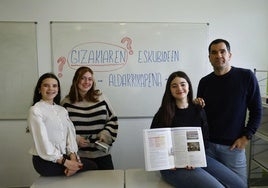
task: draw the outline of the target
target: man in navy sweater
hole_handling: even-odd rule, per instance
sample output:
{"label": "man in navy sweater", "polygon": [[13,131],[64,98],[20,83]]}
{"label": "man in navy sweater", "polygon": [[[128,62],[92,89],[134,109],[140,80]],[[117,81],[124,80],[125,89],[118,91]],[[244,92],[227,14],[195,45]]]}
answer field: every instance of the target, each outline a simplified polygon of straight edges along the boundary
{"label": "man in navy sweater", "polygon": [[[214,71],[201,79],[198,86],[197,97],[203,98],[205,102],[205,111],[206,111],[209,128],[209,136],[210,140],[209,144],[208,155],[218,160],[230,168],[240,176],[247,183],[247,166],[246,161],[245,148],[249,141],[260,125],[262,110],[261,99],[259,87],[256,77],[251,70],[234,67],[229,64],[232,56],[229,43],[228,41],[221,39],[217,39],[212,41],[208,48],[209,54],[209,59],[213,67]],[[248,118],[246,122],[247,111],[248,110]]]}

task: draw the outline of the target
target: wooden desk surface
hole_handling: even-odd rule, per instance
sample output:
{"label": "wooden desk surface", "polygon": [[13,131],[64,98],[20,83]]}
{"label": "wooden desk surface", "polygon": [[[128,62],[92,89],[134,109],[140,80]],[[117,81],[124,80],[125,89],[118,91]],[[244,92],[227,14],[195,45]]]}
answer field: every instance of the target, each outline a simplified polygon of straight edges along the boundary
{"label": "wooden desk surface", "polygon": [[172,186],[166,183],[161,177],[161,175],[159,171],[146,171],[143,169],[129,169],[125,170],[125,182],[126,188],[172,188]]}
{"label": "wooden desk surface", "polygon": [[96,171],[88,171],[79,173],[74,175],[70,177],[63,176],[57,177],[40,177],[35,181],[31,187],[32,188],[86,188],[92,187],[97,188],[107,188],[105,187],[114,188],[124,188],[124,170],[98,170]]}

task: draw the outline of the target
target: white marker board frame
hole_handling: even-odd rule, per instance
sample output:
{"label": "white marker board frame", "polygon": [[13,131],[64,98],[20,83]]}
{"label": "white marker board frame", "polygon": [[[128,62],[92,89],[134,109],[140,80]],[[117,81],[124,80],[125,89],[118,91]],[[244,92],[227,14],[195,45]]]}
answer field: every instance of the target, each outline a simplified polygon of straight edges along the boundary
{"label": "white marker board frame", "polygon": [[68,93],[75,70],[81,66],[88,66],[93,70],[97,86],[109,99],[118,116],[122,118],[143,117],[152,117],[159,108],[165,88],[167,78],[173,72],[179,70],[185,71],[191,79],[195,95],[198,82],[207,72],[207,55],[208,23],[181,23],[123,22],[51,22],[51,41],[53,70],[59,77],[62,87],[62,93],[64,97]]}
{"label": "white marker board frame", "polygon": [[1,66],[0,73],[1,87],[0,94],[1,100],[0,115],[0,119],[26,119],[27,117],[28,111],[32,103],[33,93],[34,88],[38,78],[37,46],[36,31],[37,22],[18,22],[0,21],[0,55],[1,59],[0,62]]}

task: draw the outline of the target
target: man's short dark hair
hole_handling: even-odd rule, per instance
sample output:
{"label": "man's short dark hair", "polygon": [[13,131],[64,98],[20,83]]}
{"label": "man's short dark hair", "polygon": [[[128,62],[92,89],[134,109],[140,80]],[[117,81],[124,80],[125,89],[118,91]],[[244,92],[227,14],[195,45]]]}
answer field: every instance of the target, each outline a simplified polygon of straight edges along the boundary
{"label": "man's short dark hair", "polygon": [[212,45],[217,44],[223,42],[225,44],[228,51],[228,52],[232,52],[231,51],[230,45],[228,41],[223,39],[217,39],[213,41],[212,41],[209,46],[208,48],[208,52],[210,53],[211,47]]}

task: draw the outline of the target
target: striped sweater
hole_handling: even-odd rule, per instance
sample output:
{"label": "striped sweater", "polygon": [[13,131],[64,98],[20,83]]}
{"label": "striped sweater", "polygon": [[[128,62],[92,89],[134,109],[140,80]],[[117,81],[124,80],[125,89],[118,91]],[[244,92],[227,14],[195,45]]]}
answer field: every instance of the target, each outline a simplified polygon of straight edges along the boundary
{"label": "striped sweater", "polygon": [[99,140],[100,138],[104,139],[105,143],[109,144],[111,147],[117,136],[118,124],[118,120],[111,106],[109,100],[105,96],[101,95],[99,98],[99,102],[90,102],[84,101],[71,104],[69,98],[65,97],[61,103],[67,110],[76,130],[77,140],[80,136],[89,138],[90,142],[88,147],[79,148],[79,155],[82,157],[95,158],[104,156],[109,155],[101,151],[96,148],[95,141]]}

